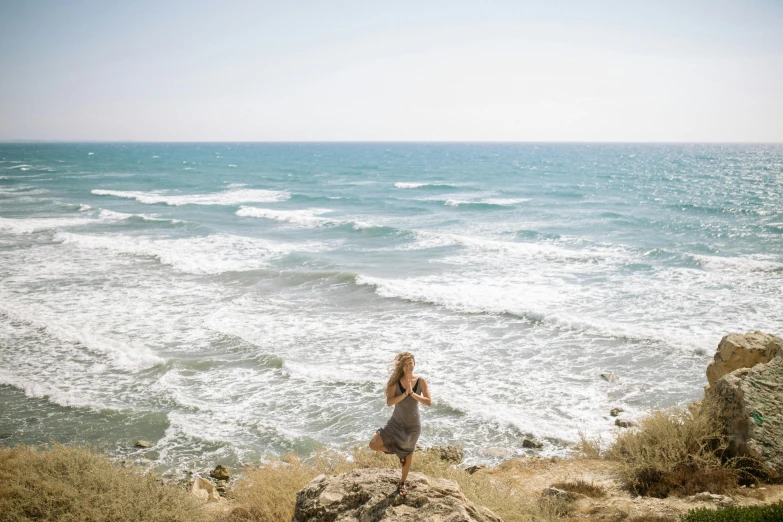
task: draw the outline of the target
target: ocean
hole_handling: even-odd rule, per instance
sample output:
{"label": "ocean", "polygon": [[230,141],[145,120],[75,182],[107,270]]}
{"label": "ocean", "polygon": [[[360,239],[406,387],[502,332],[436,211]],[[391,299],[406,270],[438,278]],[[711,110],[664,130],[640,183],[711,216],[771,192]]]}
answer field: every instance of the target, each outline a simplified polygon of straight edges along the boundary
{"label": "ocean", "polygon": [[[292,452],[305,456],[323,447],[346,452],[366,443],[391,414],[382,393],[392,358],[398,351],[412,351],[433,393],[433,407],[423,409],[422,446],[457,444],[465,448],[465,463],[491,463],[526,454],[567,455],[580,433],[609,442],[617,429],[608,410],[623,408],[622,418],[637,419],[655,408],[681,405],[701,397],[706,369],[723,334],[756,330],[783,335],[783,145],[651,144],[413,143],[0,143],[0,445],[88,442],[126,458],[174,473],[221,463],[237,467]],[[526,437],[543,442],[541,450],[523,448]],[[137,438],[154,442],[151,449],[134,448]]]}

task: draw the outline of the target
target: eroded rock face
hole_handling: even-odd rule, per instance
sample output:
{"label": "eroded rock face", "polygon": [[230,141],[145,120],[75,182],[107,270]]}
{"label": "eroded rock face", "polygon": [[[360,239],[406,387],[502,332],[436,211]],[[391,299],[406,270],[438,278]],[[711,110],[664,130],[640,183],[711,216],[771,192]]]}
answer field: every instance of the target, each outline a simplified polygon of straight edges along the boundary
{"label": "eroded rock face", "polygon": [[408,522],[435,520],[443,522],[503,522],[485,507],[475,505],[466,498],[457,484],[451,480],[431,478],[421,473],[409,473],[408,478],[408,495],[402,498],[398,493],[400,470],[361,469],[335,476],[320,475],[298,492],[293,522],[318,522],[322,521],[349,522],[403,521]]}
{"label": "eroded rock face", "polygon": [[198,498],[205,502],[219,502],[221,499],[216,487],[209,481],[198,476],[194,481],[191,488],[191,493]]}
{"label": "eroded rock face", "polygon": [[714,386],[718,379],[731,372],[743,368],[750,368],[760,363],[766,363],[778,356],[783,356],[783,339],[772,335],[759,332],[743,334],[731,334],[724,337],[720,342],[713,362],[707,367],[707,377],[710,388]]}
{"label": "eroded rock face", "polygon": [[460,464],[463,459],[463,449],[458,446],[434,446],[426,450],[427,452],[438,456],[442,460],[456,464]]}
{"label": "eroded rock face", "polygon": [[730,450],[735,455],[749,456],[762,461],[772,476],[783,476],[783,357],[776,357],[766,364],[760,363],[752,368],[736,370],[719,378],[709,393],[718,399],[726,432],[731,445]]}

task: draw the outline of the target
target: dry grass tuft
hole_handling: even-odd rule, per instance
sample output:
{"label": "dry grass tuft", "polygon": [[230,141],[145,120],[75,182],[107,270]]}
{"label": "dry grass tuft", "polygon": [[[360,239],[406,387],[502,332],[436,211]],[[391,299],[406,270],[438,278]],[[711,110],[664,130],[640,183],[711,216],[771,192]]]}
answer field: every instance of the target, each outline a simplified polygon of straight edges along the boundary
{"label": "dry grass tuft", "polygon": [[579,437],[579,440],[573,447],[578,457],[588,459],[597,459],[601,457],[601,437],[589,437],[583,432],[580,429],[578,433]]}
{"label": "dry grass tuft", "polygon": [[703,491],[718,493],[727,492],[735,487],[740,474],[736,467],[722,459],[727,444],[722,435],[721,427],[718,423],[714,405],[706,402],[695,403],[684,409],[678,408],[667,411],[656,411],[640,421],[639,429],[620,434],[616,442],[606,453],[606,457],[623,462],[623,478],[627,487],[637,494],[662,498],[672,495],[689,495]]}
{"label": "dry grass tuft", "polygon": [[605,497],[607,493],[605,488],[601,485],[597,485],[592,482],[588,482],[581,478],[574,480],[557,482],[551,485],[551,487],[587,496],[593,498],[601,498]]}
{"label": "dry grass tuft", "polygon": [[88,447],[72,447],[54,444],[49,450],[41,450],[27,446],[0,449],[0,520],[25,522],[51,520],[74,521],[113,521],[142,520],[151,522],[206,521],[208,517],[199,501],[183,490],[161,484],[159,478],[151,473],[144,474],[118,466]]}

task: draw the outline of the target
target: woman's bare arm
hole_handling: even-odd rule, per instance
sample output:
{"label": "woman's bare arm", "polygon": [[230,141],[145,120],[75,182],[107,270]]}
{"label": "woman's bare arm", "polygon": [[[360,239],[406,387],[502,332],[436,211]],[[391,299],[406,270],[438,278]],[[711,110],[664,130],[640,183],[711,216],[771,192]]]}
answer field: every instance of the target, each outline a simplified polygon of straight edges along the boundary
{"label": "woman's bare arm", "polygon": [[395,396],[396,384],[391,384],[393,385],[388,386],[386,390],[386,396],[387,400],[386,402],[387,406],[392,406],[400,402],[408,395],[402,394],[398,396]]}
{"label": "woman's bare arm", "polygon": [[424,377],[419,377],[421,384],[421,394],[410,393],[412,397],[419,402],[427,406],[431,406],[432,401],[428,387],[428,385]]}

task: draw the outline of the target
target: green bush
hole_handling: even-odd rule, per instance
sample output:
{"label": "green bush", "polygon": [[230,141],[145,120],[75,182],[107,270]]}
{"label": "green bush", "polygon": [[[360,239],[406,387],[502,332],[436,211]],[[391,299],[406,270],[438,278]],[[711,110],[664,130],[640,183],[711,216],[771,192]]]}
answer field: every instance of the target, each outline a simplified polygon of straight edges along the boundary
{"label": "green bush", "polygon": [[682,518],[682,522],[778,522],[783,521],[783,500],[775,504],[760,506],[732,507],[717,510],[713,510],[706,508],[692,509]]}

